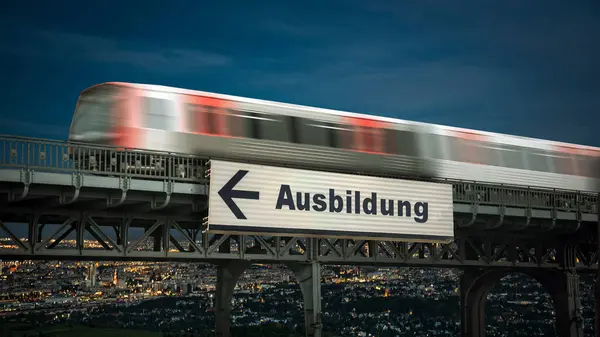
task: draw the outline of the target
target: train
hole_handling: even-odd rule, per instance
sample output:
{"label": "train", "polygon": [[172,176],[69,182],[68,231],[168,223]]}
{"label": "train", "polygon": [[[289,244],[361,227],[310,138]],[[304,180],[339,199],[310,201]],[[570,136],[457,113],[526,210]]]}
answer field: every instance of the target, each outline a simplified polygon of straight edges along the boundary
{"label": "train", "polygon": [[78,99],[69,133],[69,141],[75,143],[88,143],[126,148],[190,154],[218,159],[341,172],[356,172],[422,179],[440,179],[591,192],[600,192],[600,148],[440,125],[276,102],[158,85],[117,82],[107,82],[92,86],[82,91]]}

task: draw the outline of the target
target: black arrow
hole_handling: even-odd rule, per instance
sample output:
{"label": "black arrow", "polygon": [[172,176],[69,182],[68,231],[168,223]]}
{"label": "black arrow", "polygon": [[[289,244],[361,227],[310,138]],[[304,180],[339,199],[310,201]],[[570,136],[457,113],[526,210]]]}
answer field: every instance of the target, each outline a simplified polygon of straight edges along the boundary
{"label": "black arrow", "polygon": [[247,219],[244,214],[233,200],[235,198],[241,199],[258,200],[259,198],[259,191],[253,191],[235,190],[233,189],[246,175],[249,171],[247,170],[238,170],[238,172],[222,187],[218,193],[219,195],[235,216],[239,219]]}

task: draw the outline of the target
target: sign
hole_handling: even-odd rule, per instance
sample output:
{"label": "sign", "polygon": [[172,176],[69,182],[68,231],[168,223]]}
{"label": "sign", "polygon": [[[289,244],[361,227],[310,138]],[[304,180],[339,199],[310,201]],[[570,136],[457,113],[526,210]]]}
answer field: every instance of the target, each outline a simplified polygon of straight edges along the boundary
{"label": "sign", "polygon": [[452,185],[446,184],[393,179],[266,166],[213,160],[211,164],[209,203],[209,231],[215,233],[242,233],[255,234],[340,237],[351,238],[398,239],[417,241],[449,241],[454,237]]}

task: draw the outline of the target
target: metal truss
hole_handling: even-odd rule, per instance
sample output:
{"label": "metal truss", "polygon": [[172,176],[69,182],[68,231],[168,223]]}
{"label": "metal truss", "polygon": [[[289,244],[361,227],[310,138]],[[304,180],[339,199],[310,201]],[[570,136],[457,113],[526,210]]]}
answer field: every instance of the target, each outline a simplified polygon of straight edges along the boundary
{"label": "metal truss", "polygon": [[576,268],[584,271],[597,269],[598,195],[573,191],[546,190],[515,186],[499,186],[475,182],[445,181],[453,184],[455,219],[455,240],[447,244],[399,242],[313,237],[228,235],[212,234],[202,225],[207,215],[207,199],[208,183],[206,176],[207,159],[190,155],[152,152],[11,137],[0,137],[0,194],[0,230],[0,257],[14,259],[177,260],[215,262],[225,259],[238,259],[272,263],[279,261],[314,261],[330,264],[355,264],[448,267],[486,266],[491,267],[513,267]]}
{"label": "metal truss", "polygon": [[[19,216],[20,221],[28,220],[26,225],[13,223],[11,228],[7,222],[0,222],[0,228],[9,236],[0,247],[0,257],[14,259],[50,259],[196,261],[213,262],[225,259],[250,260],[257,263],[273,263],[288,261],[315,261],[327,264],[366,264],[370,265],[452,267],[482,266],[503,268],[514,267],[574,268],[591,271],[597,269],[598,260],[593,226],[585,226],[572,233],[568,230],[548,231],[541,237],[530,233],[489,231],[485,232],[458,231],[454,241],[447,244],[321,238],[209,234],[203,231],[200,222],[178,221],[166,216],[126,217],[120,218],[103,213],[74,212],[57,210],[50,214],[35,214]],[[25,238],[20,238],[14,230],[22,230],[27,227]],[[6,218],[11,216],[5,211],[1,215]]]}

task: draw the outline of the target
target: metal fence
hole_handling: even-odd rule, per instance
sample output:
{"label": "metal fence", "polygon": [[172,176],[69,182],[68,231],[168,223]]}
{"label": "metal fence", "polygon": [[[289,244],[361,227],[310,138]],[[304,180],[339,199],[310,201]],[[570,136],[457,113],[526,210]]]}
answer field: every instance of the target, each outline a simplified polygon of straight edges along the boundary
{"label": "metal fence", "polygon": [[558,211],[577,211],[596,214],[598,213],[598,194],[586,193],[575,191],[567,191],[548,189],[548,190],[523,187],[500,186],[473,182],[455,182],[453,185],[453,196],[455,201],[474,203],[482,205],[502,205],[510,207],[530,207],[540,209],[554,209]]}
{"label": "metal fence", "polygon": [[[31,169],[37,171],[50,171],[70,173],[77,172],[109,176],[126,176],[134,178],[168,180],[186,182],[206,182],[204,174],[208,159],[192,155],[120,148],[107,146],[9,136],[0,136],[0,168]],[[476,182],[454,181],[445,181],[453,185],[455,202],[464,202],[493,205],[500,205],[520,207],[529,207],[567,211],[579,211],[587,213],[598,213],[598,194],[569,191],[486,184]]]}
{"label": "metal fence", "polygon": [[184,154],[166,153],[89,144],[82,144],[40,139],[0,136],[0,166],[5,168],[32,169],[36,171],[50,171],[70,173],[74,171],[92,174],[110,176],[126,176],[134,178],[157,179],[169,179],[175,181],[198,182],[204,180],[204,174],[207,160],[199,157]]}

